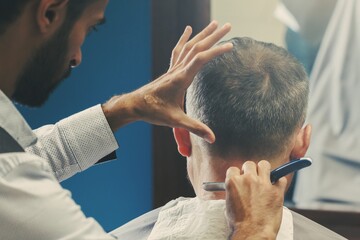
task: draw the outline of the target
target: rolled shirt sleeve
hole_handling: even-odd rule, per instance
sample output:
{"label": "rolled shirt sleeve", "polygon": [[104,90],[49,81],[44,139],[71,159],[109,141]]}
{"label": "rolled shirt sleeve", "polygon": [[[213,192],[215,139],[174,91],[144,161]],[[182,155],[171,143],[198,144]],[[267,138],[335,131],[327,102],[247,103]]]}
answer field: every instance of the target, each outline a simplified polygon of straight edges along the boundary
{"label": "rolled shirt sleeve", "polygon": [[60,121],[54,125],[47,125],[33,131],[38,137],[37,143],[26,148],[26,151],[34,154],[48,160],[57,179],[60,181],[67,179],[75,174],[88,168],[105,156],[113,152],[118,148],[118,144],[102,110],[101,105],[97,105]]}

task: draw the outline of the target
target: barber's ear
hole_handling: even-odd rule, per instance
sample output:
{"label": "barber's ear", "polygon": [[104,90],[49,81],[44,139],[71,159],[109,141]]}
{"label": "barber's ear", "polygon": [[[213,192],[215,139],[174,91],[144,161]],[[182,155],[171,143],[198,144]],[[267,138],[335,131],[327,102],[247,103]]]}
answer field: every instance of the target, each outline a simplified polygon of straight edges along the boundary
{"label": "barber's ear", "polygon": [[301,129],[296,137],[296,141],[291,153],[291,159],[295,159],[299,158],[304,157],[308,149],[310,142],[312,127],[309,125],[307,125]]}
{"label": "barber's ear", "polygon": [[176,142],[178,146],[178,150],[181,155],[185,157],[190,157],[191,153],[192,146],[190,138],[190,134],[187,130],[179,128],[174,128],[173,131]]}
{"label": "barber's ear", "polygon": [[41,33],[52,33],[56,31],[62,24],[63,23],[66,16],[67,5],[69,0],[40,0],[37,9],[37,13],[36,18],[37,20],[37,24]]}

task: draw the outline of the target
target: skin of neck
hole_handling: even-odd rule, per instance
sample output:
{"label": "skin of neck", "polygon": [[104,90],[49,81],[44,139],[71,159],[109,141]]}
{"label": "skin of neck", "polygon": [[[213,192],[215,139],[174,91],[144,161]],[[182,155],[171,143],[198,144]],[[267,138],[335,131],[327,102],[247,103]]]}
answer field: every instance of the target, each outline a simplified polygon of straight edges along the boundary
{"label": "skin of neck", "polygon": [[35,50],[39,47],[41,43],[40,34],[35,34],[40,30],[36,30],[36,27],[34,19],[36,18],[33,8],[34,8],[34,3],[28,3],[25,7],[20,16],[13,22],[6,26],[6,29],[0,36],[0,88],[10,99],[15,90],[17,79]]}
{"label": "skin of neck", "polygon": [[[203,182],[224,182],[226,177],[226,172],[229,167],[236,167],[240,169],[245,161],[251,161],[258,162],[264,159],[245,159],[239,156],[235,156],[224,158],[217,156],[211,155],[206,148],[202,145],[201,140],[194,136],[191,137],[192,147],[191,155],[187,159],[187,165],[188,175],[197,197],[204,200],[211,200],[226,199],[226,192],[210,192],[203,190],[202,186]],[[281,153],[270,159],[264,158],[271,163],[273,170],[283,164],[287,163],[290,159],[290,155],[291,149],[295,142],[291,142],[287,148]],[[292,176],[288,176],[288,185],[290,184]]]}

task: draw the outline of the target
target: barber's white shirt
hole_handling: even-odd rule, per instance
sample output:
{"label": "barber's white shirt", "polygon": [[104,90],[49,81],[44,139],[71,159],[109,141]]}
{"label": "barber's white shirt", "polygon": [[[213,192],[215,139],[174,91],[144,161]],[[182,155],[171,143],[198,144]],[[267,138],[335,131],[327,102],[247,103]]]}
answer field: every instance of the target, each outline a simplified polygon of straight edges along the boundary
{"label": "barber's white shirt", "polygon": [[[228,239],[231,232],[226,220],[225,214],[226,210],[225,200],[202,200],[198,198],[184,198],[182,197],[170,202],[163,207],[160,212],[156,223],[148,239],[149,240],[167,240],[174,239],[183,240],[187,239],[196,240],[196,239],[217,240]],[[276,240],[293,240],[293,220],[291,212],[284,206],[281,226]]]}
{"label": "barber's white shirt", "polygon": [[48,125],[33,132],[9,99],[0,91],[0,127],[4,128],[27,152],[0,154],[0,239],[5,240],[12,239],[16,240],[25,239],[47,240],[54,239],[72,239],[77,240],[88,239],[105,240],[114,238],[106,234],[100,225],[91,218],[86,218],[77,204],[72,200],[70,192],[64,189],[59,185],[58,180],[63,180],[89,167],[101,158],[115,150],[118,146],[113,134],[99,105],[72,116],[54,125]]}

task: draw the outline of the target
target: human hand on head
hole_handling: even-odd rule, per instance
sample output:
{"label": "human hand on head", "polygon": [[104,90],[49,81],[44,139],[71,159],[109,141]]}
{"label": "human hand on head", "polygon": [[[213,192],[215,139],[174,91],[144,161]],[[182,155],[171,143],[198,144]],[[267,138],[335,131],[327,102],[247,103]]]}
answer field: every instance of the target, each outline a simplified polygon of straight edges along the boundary
{"label": "human hand on head", "polygon": [[212,47],[224,36],[229,32],[231,28],[230,24],[226,24],[219,29],[216,22],[212,22],[203,30],[193,38],[189,40],[193,30],[188,26],[179,40],[172,53],[170,67],[168,72],[146,85],[131,93],[119,96],[115,96],[102,106],[106,117],[113,131],[126,124],[134,121],[141,120],[154,124],[175,128],[183,128],[203,138],[209,142],[215,142],[215,136],[211,129],[204,124],[187,116],[184,111],[184,98],[186,90],[190,85],[194,77],[203,65],[215,57],[232,49],[232,43]]}
{"label": "human hand on head", "polygon": [[281,178],[272,186],[270,179],[270,173],[271,167],[269,162],[262,160],[257,164],[251,161],[244,162],[241,170],[235,167],[231,167],[227,170],[226,181],[226,198],[227,216],[229,224],[233,231],[230,239],[234,240],[253,239],[275,239],[280,227],[282,216],[284,198],[287,182],[285,177]]}

